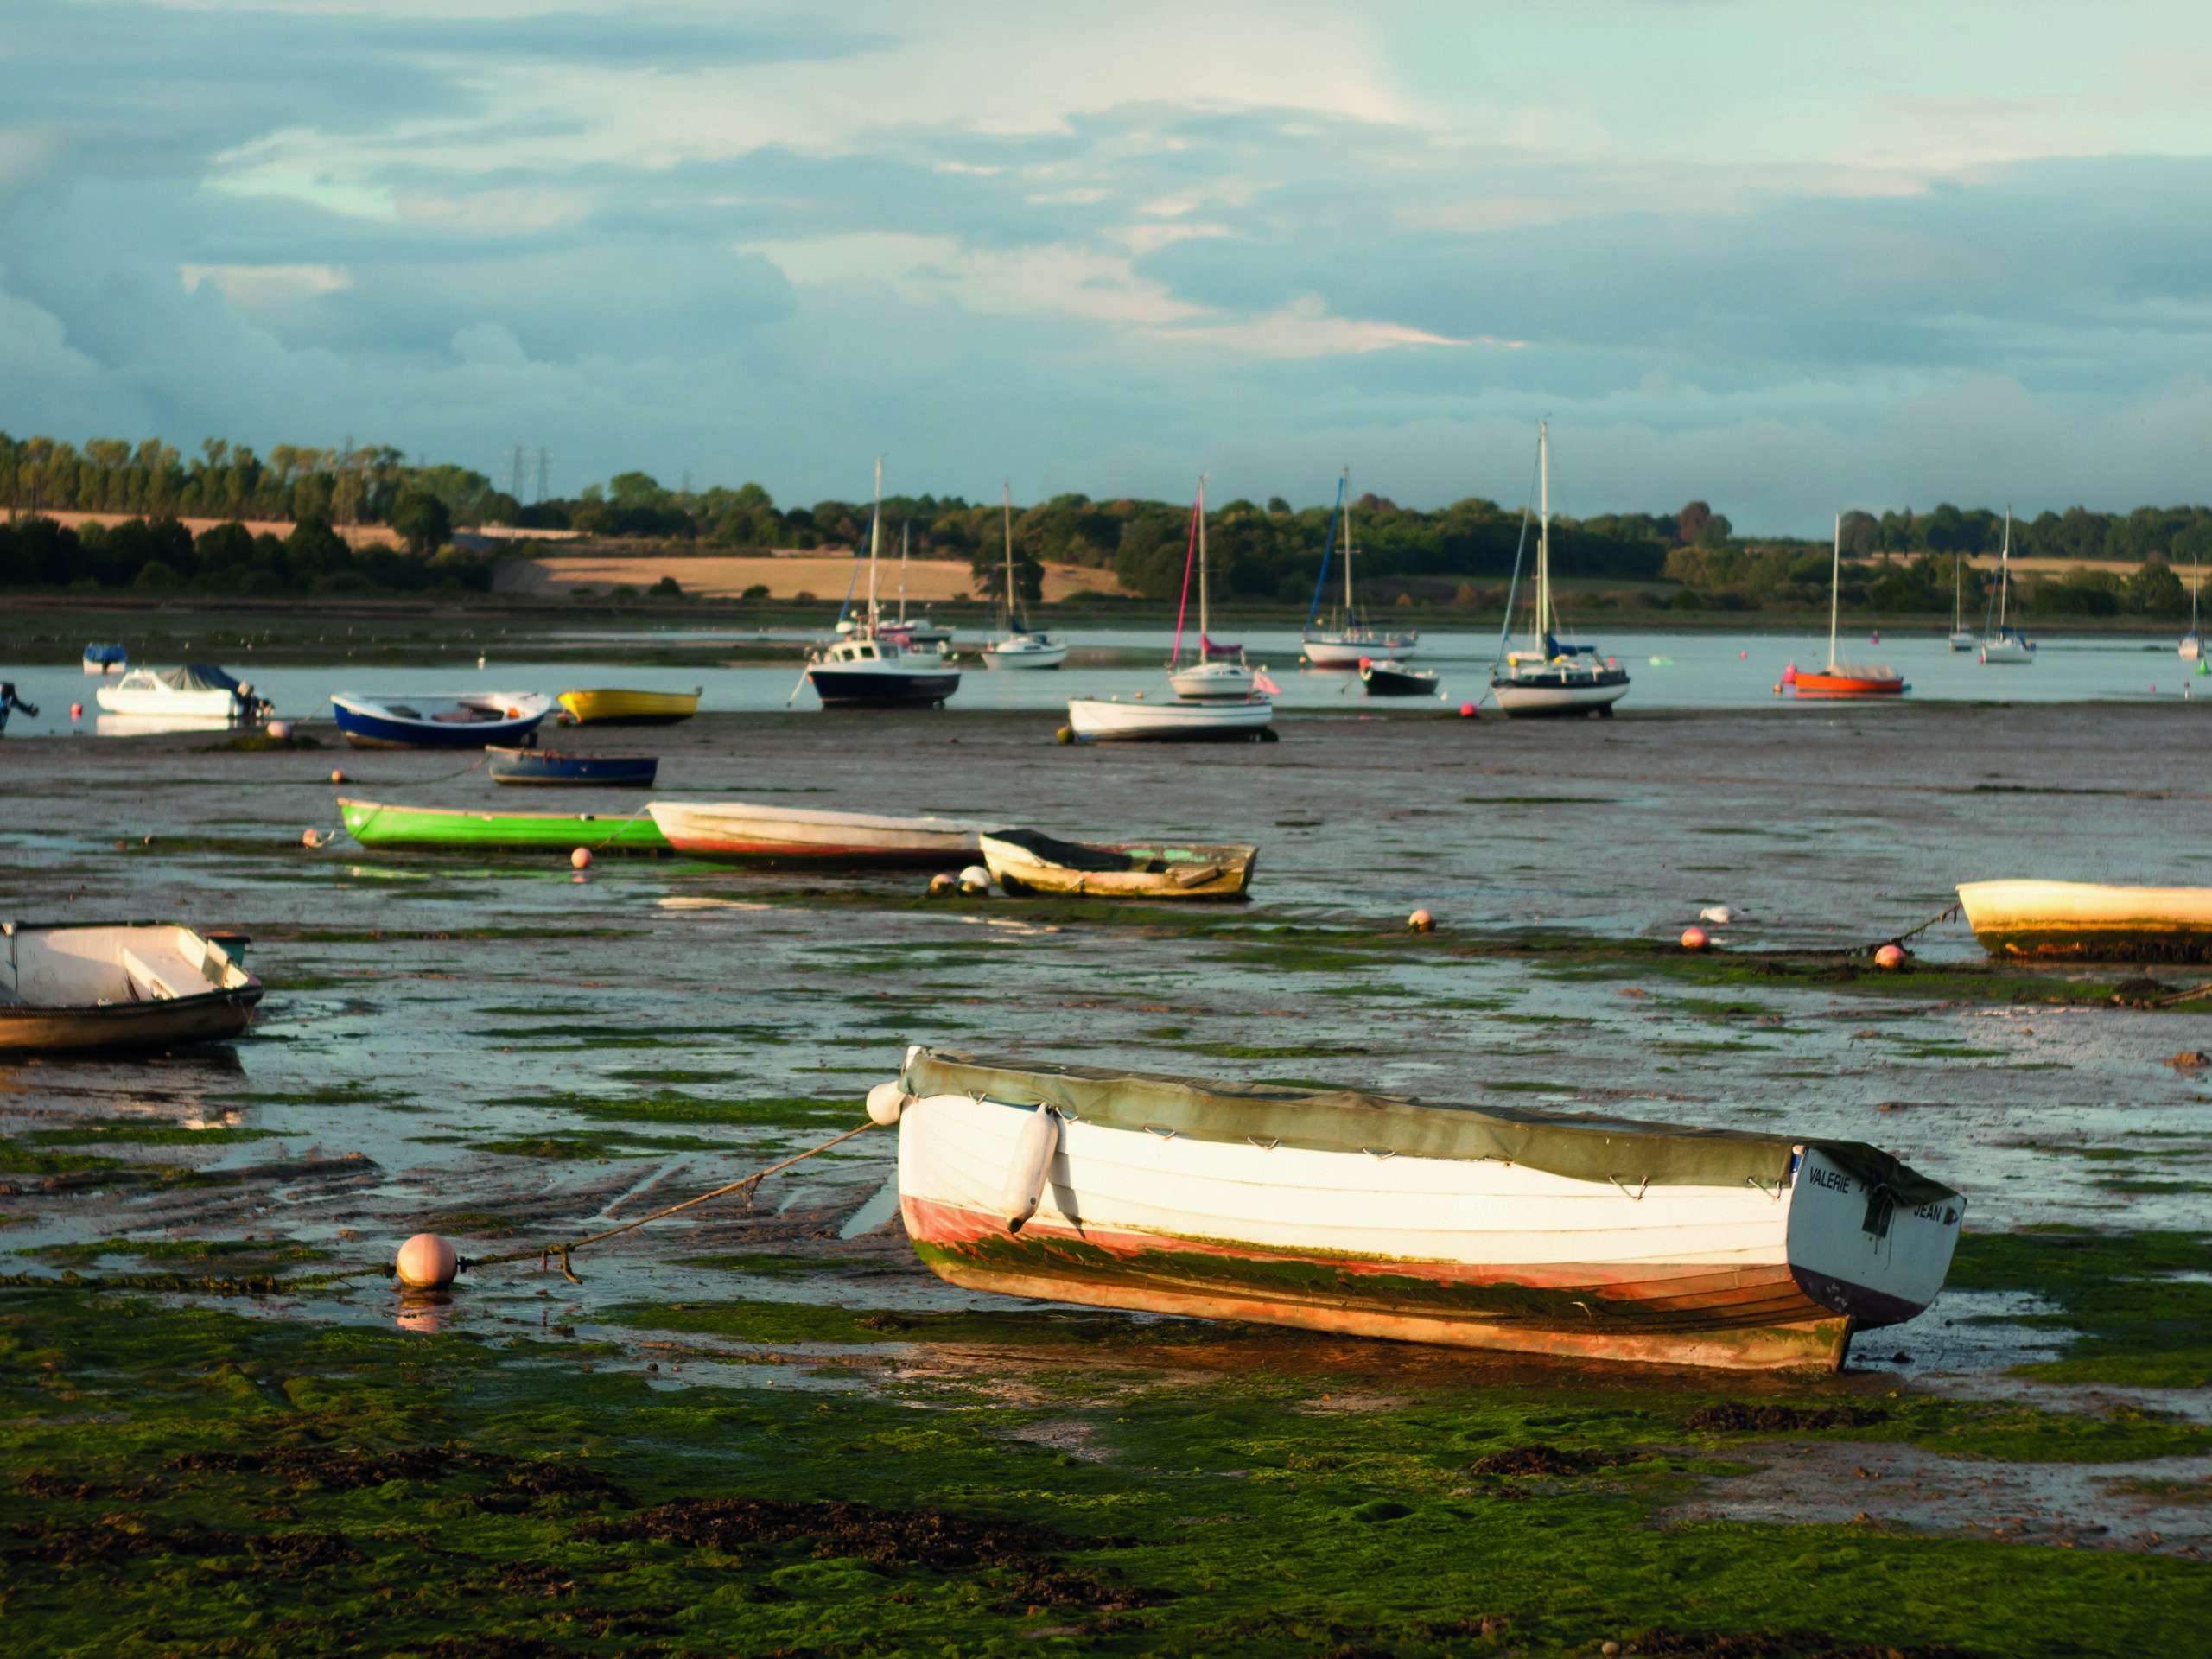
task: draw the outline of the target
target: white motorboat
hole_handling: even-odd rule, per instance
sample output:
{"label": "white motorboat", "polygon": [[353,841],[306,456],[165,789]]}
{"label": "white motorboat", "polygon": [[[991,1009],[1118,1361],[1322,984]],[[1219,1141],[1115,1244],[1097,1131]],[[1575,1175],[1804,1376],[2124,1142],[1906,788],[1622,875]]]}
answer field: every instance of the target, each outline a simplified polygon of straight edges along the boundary
{"label": "white motorboat", "polygon": [[[1414,656],[1420,635],[1414,631],[1396,632],[1363,621],[1356,607],[1353,564],[1355,555],[1347,467],[1340,473],[1339,491],[1332,512],[1325,552],[1302,639],[1302,657],[1311,667],[1326,670],[1358,670],[1364,660],[1403,662]],[[1344,598],[1341,610],[1326,627],[1316,627],[1320,601],[1325,588],[1332,558],[1336,550],[1339,523],[1343,530]]]}
{"label": "white motorboat", "polygon": [[[1548,559],[1548,422],[1539,427],[1538,462],[1540,497],[1538,557],[1528,649],[1508,652],[1491,672],[1491,695],[1509,718],[1592,715],[1611,719],[1614,704],[1627,694],[1630,683],[1626,671],[1610,659],[1600,663],[1592,646],[1559,641]],[[1512,593],[1519,580],[1520,554],[1518,550],[1506,608],[1507,626],[1512,614]]]}
{"label": "white motorboat", "polygon": [[1070,652],[1066,643],[1029,626],[1017,594],[1011,534],[1010,481],[1003,486],[1002,508],[1004,538],[1005,606],[1001,634],[984,645],[981,654],[985,665],[991,670],[1037,671],[1059,669]]}
{"label": "white motorboat", "polygon": [[1463,1105],[1290,1085],[1224,1083],[943,1054],[915,1047],[899,1080],[870,1092],[869,1115],[899,1128],[899,1194],[906,1228],[923,1263],[955,1285],[1025,1298],[1287,1325],[1350,1335],[1565,1356],[1744,1369],[1840,1369],[1855,1332],[1897,1325],[1925,1311],[1944,1284],[1967,1206],[1959,1193],[1865,1143]]}
{"label": "white motorboat", "polygon": [[1272,700],[1257,694],[1242,701],[1185,699],[1148,701],[1075,696],[1069,702],[1069,723],[1074,738],[1080,741],[1267,741],[1274,737]]}
{"label": "white motorboat", "polygon": [[1185,556],[1185,603],[1193,568],[1196,573],[1199,603],[1198,649],[1195,660],[1186,666],[1182,661],[1185,612],[1180,607],[1169,671],[1169,683],[1178,698],[1188,701],[1248,701],[1255,696],[1260,671],[1241,661],[1241,647],[1236,660],[1230,660],[1210,645],[1210,613],[1205,496],[1205,478],[1200,477],[1195,506],[1192,538]]}
{"label": "white motorboat", "polygon": [[1995,611],[1994,626],[1981,639],[1979,662],[1989,665],[2031,665],[2037,646],[2021,630],[2007,626],[2009,592],[2009,556],[2011,516],[2009,505],[2006,513],[1999,577],[1993,599]]}
{"label": "white motorboat", "polygon": [[751,862],[800,863],[828,867],[896,867],[954,868],[980,861],[981,836],[998,826],[986,823],[928,817],[898,817],[761,805],[739,801],[657,801],[647,808],[666,841],[678,852],[703,859]]}
{"label": "white motorboat", "polygon": [[94,692],[98,704],[111,714],[168,719],[253,720],[264,717],[270,705],[254,695],[251,684],[240,683],[220,668],[207,664],[188,664],[174,669],[130,669],[112,684],[104,684]]}
{"label": "white motorboat", "polygon": [[871,522],[868,568],[869,581],[866,620],[855,625],[841,617],[836,642],[811,656],[801,683],[810,685],[825,708],[941,707],[959,689],[962,675],[941,650],[916,643],[914,628],[883,622],[877,596],[881,505],[881,461],[875,464],[875,503]]}
{"label": "white motorboat", "polygon": [[183,926],[150,924],[39,925],[5,923],[6,962],[0,977],[0,1051],[35,1050],[86,1052],[155,1048],[228,1039],[245,1028],[263,993],[262,982],[240,966],[245,942],[241,936],[204,937]]}

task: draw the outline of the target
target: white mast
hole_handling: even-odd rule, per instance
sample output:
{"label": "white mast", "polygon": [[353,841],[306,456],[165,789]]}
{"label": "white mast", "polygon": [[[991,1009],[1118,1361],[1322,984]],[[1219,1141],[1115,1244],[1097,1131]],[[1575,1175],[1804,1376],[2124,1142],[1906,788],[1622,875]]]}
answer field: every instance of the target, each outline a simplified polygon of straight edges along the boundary
{"label": "white mast", "polygon": [[1348,482],[1349,467],[1345,466],[1343,474],[1345,483],[1344,530],[1345,533],[1344,626],[1348,630],[1355,626],[1354,607],[1353,552],[1351,536],[1352,502],[1349,495]]}
{"label": "white mast", "polygon": [[2009,578],[2010,507],[2008,503],[2000,560],[2000,576],[1999,606],[1999,632],[2000,637],[2005,632]]}
{"label": "white mast", "polygon": [[1545,641],[1550,631],[1551,604],[1548,562],[1548,422],[1540,422],[1539,436],[1540,475],[1540,531],[1537,600],[1532,629],[1532,644],[1548,658],[1549,655]]}
{"label": "white mast", "polygon": [[1207,639],[1209,630],[1208,595],[1206,566],[1205,487],[1206,474],[1201,474],[1198,483],[1198,549],[1200,608],[1200,664],[1207,661]]}
{"label": "white mast", "polygon": [[902,521],[901,566],[899,586],[899,621],[903,626],[906,620],[906,579],[911,525],[911,521]]}
{"label": "white mast", "polygon": [[1840,514],[1835,518],[1834,545],[1832,563],[1831,626],[1828,663],[1832,672],[1837,665],[1838,611],[1840,591]]}
{"label": "white mast", "polygon": [[880,549],[882,458],[879,456],[875,463],[874,500],[870,534],[870,549],[868,613],[869,630],[873,635],[878,618],[877,591],[877,563]]}
{"label": "white mast", "polygon": [[1010,644],[1013,639],[1015,595],[1014,573],[1011,540],[1010,484],[1010,480],[1004,481],[1002,487],[1002,512],[1004,529],[1006,582],[1006,632]]}

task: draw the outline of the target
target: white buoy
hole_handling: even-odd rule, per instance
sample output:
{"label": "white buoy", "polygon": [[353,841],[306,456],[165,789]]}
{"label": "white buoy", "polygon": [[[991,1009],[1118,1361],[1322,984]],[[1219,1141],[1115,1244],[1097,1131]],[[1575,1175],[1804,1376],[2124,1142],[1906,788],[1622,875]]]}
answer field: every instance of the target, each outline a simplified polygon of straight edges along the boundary
{"label": "white buoy", "polygon": [[893,1080],[874,1085],[868,1093],[865,1107],[871,1120],[880,1126],[891,1127],[897,1124],[905,1108],[917,1098],[906,1091],[899,1081]]}
{"label": "white buoy", "polygon": [[970,894],[988,894],[991,889],[991,878],[988,870],[982,866],[972,865],[963,869],[959,874],[958,880],[962,893]]}
{"label": "white buoy", "polygon": [[1016,1138],[1001,1196],[1001,1209],[1010,1233],[1018,1233],[1039,1206],[1058,1146],[1060,1119],[1049,1105],[1040,1105],[1024,1122]]}
{"label": "white buoy", "polygon": [[442,1289],[449,1286],[458,1269],[458,1253],[452,1242],[440,1236],[426,1232],[411,1236],[399,1249],[396,1264],[397,1275],[403,1284],[416,1289]]}
{"label": "white buoy", "polygon": [[280,720],[269,721],[266,729],[267,734],[273,739],[280,741],[289,739],[292,729],[290,722]]}

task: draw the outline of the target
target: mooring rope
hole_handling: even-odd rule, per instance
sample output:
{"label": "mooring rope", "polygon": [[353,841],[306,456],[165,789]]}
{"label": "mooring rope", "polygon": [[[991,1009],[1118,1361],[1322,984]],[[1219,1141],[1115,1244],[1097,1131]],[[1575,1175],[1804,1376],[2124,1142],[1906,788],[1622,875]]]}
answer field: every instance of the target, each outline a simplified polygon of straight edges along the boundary
{"label": "mooring rope", "polygon": [[[394,1277],[396,1266],[387,1263],[298,1276],[248,1275],[128,1274],[96,1278],[69,1272],[50,1276],[27,1273],[0,1276],[0,1287],[65,1289],[93,1292],[118,1289],[184,1292],[219,1295],[270,1295],[316,1288],[370,1276]],[[461,1257],[455,1273],[538,1257],[542,1269],[556,1255],[563,1276],[573,1283],[583,1282],[572,1270],[570,1253],[626,1233],[647,1224],[738,1192],[746,1192],[749,1208],[753,1192],[764,1179],[877,1127],[872,1120],[813,1147],[748,1176],[611,1229],[572,1240],[476,1258]]]}

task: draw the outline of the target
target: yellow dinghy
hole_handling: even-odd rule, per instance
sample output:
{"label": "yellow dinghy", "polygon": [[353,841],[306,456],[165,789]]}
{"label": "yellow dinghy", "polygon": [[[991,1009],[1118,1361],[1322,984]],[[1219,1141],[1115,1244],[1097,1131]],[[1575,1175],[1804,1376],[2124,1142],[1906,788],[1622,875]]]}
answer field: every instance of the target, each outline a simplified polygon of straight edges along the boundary
{"label": "yellow dinghy", "polygon": [[2212,960],[2212,888],[2124,887],[2029,880],[2005,880],[1961,884],[1957,890],[1968,924],[1985,950],[1996,957],[2050,957],[2130,961],[2201,962]]}
{"label": "yellow dinghy", "polygon": [[1009,830],[981,835],[981,850],[993,879],[1009,894],[1033,893],[1138,899],[1237,899],[1246,895],[1258,849],[1249,845],[1170,845],[1160,843],[1082,843],[1058,840],[1033,830]]}
{"label": "yellow dinghy", "polygon": [[578,724],[626,725],[670,725],[686,720],[696,714],[703,687],[687,694],[615,689],[581,690],[561,692],[558,700],[570,719]]}

